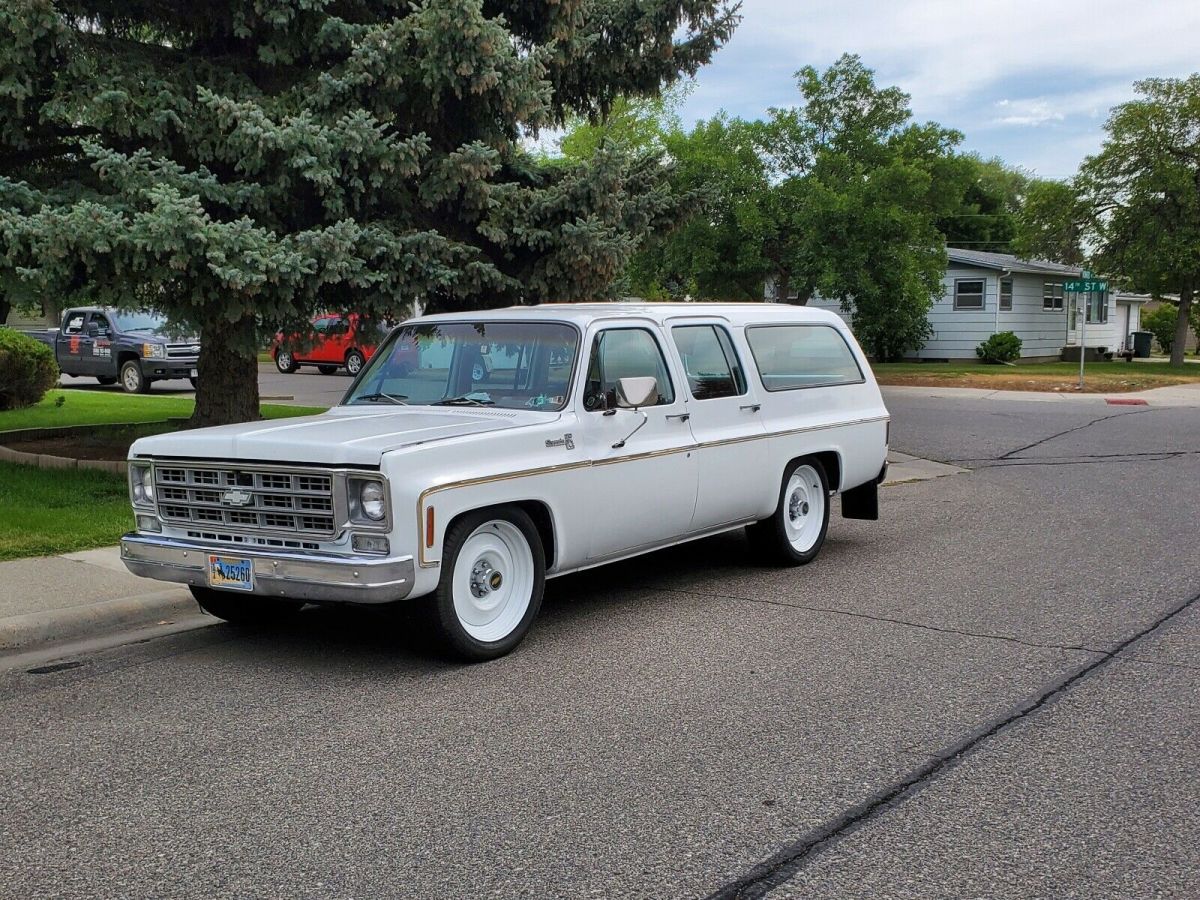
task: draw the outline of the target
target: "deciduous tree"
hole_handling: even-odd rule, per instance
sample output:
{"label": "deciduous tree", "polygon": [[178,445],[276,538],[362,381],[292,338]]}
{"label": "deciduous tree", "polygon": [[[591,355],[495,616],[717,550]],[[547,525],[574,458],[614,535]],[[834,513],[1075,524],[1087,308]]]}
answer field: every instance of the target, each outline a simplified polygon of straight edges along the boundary
{"label": "deciduous tree", "polygon": [[1124,277],[1134,289],[1160,296],[1175,294],[1179,297],[1175,334],[1171,348],[1171,364],[1183,364],[1189,318],[1200,279],[1200,73],[1184,79],[1149,79],[1135,83],[1138,98],[1116,107],[1106,124],[1107,137],[1101,151],[1085,160],[1080,172],[1079,187],[1092,208],[1099,249],[1096,260],[1099,269]]}

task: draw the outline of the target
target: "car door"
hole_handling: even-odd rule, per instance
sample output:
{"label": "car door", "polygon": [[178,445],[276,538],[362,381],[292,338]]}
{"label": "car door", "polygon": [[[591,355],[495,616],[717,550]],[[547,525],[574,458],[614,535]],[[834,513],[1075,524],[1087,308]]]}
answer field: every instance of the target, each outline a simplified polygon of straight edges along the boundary
{"label": "car door", "polygon": [[779,487],[767,474],[768,450],[762,413],[727,321],[689,318],[668,321],[670,336],[681,362],[689,395],[690,426],[697,444],[698,496],[691,530],[700,530],[759,516]]}
{"label": "car door", "polygon": [[81,362],[88,374],[103,377],[116,375],[112,358],[112,326],[107,316],[98,312],[92,312],[84,331],[88,344],[82,348]]}
{"label": "car door", "polygon": [[342,365],[350,346],[351,323],[349,318],[342,316],[333,316],[330,320],[326,335],[322,357],[322,361],[333,364]]}
{"label": "car door", "polygon": [[327,347],[326,349],[327,333],[333,317],[321,316],[314,320],[312,324],[312,332],[295,358],[308,362],[322,363],[326,362]]}
{"label": "car door", "polygon": [[[589,559],[600,559],[682,536],[689,531],[696,506],[697,470],[685,393],[663,347],[661,331],[651,322],[606,326],[595,331],[589,343],[586,375],[577,398],[580,415],[580,436],[592,465],[588,475]],[[616,408],[616,390],[621,377],[654,377],[659,394],[657,404],[636,411]]]}
{"label": "car door", "polygon": [[72,310],[65,315],[58,343],[58,363],[64,372],[71,375],[91,374],[87,364],[91,354],[92,339],[84,332],[88,316],[86,312]]}

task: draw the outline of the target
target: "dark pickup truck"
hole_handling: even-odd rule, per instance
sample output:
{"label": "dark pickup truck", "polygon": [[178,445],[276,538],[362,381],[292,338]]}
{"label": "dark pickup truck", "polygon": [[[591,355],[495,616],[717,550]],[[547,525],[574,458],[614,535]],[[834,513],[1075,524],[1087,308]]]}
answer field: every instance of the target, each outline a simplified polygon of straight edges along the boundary
{"label": "dark pickup truck", "polygon": [[195,387],[200,346],[198,340],[172,337],[166,319],[154,312],[136,312],[100,307],[71,308],[65,312],[59,329],[25,332],[53,348],[62,373],[74,376],[95,377],[102,385],[118,384],[128,393],[146,393],[153,381],[187,378]]}

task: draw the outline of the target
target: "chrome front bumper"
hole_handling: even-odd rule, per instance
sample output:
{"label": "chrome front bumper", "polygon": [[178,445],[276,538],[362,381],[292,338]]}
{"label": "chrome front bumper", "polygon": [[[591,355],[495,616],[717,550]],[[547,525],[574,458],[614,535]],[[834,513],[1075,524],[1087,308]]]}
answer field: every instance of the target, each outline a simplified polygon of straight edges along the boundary
{"label": "chrome front bumper", "polygon": [[306,552],[281,552],[273,549],[203,544],[174,538],[140,533],[128,533],[121,539],[121,557],[127,568],[134,574],[159,580],[207,587],[207,563],[209,554],[250,559],[253,565],[255,595],[278,596],[305,601],[378,604],[404,599],[413,589],[415,570],[412,556],[379,558],[362,556],[348,557]]}

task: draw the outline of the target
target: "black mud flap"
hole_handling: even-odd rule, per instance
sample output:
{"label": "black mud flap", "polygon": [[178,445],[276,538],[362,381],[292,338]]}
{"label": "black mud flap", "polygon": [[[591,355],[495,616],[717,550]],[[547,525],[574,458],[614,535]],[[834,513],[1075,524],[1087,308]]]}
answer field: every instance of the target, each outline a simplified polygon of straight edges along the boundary
{"label": "black mud flap", "polygon": [[887,468],[886,464],[877,478],[841,494],[843,519],[879,520],[878,487],[886,475]]}

